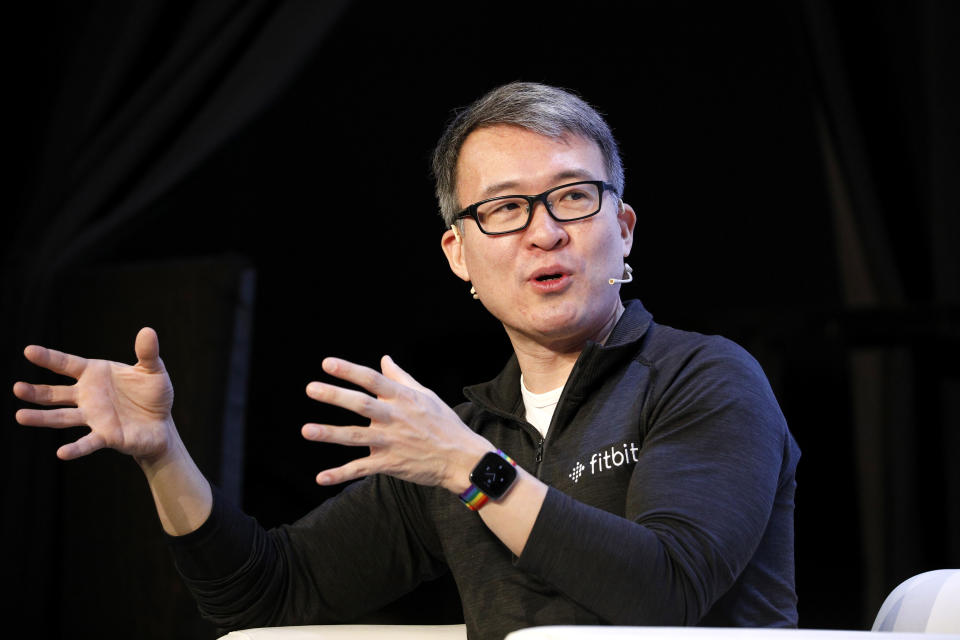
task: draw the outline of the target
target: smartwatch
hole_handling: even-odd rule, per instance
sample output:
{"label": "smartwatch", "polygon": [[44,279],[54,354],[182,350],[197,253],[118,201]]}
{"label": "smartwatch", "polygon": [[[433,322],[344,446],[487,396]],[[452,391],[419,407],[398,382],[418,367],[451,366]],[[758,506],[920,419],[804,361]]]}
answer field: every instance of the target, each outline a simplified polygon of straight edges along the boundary
{"label": "smartwatch", "polygon": [[517,478],[516,462],[499,449],[495,452],[487,452],[469,475],[471,486],[459,496],[466,506],[472,510],[477,511],[490,499],[496,500],[504,496]]}

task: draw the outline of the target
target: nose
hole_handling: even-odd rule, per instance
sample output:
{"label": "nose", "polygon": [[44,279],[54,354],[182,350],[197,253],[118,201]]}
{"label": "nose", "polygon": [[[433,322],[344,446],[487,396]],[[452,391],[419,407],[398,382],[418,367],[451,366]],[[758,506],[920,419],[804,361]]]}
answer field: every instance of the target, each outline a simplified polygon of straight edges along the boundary
{"label": "nose", "polygon": [[564,246],[569,240],[569,236],[565,227],[550,215],[542,201],[534,202],[530,222],[525,232],[525,238],[531,247],[535,247],[545,250],[552,250]]}

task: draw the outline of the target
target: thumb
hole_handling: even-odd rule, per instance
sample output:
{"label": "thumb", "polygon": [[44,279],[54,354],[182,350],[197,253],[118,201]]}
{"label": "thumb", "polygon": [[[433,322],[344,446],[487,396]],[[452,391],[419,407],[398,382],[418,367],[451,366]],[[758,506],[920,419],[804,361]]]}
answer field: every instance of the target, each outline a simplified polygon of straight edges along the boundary
{"label": "thumb", "polygon": [[390,356],[384,355],[381,360],[381,370],[386,377],[402,384],[405,386],[423,391],[429,391],[409,374],[396,364]]}
{"label": "thumb", "polygon": [[149,327],[144,327],[138,332],[135,343],[135,350],[138,360],[137,364],[147,370],[152,372],[163,371],[163,365],[159,355],[159,343],[157,334],[155,330]]}

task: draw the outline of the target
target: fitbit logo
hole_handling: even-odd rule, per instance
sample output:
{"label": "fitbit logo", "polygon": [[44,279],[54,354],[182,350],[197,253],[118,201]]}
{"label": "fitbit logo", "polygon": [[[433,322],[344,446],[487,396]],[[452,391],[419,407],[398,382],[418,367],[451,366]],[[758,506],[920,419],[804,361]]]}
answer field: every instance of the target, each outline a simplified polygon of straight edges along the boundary
{"label": "fitbit logo", "polygon": [[569,477],[574,481],[572,482],[577,483],[582,473],[585,469],[585,467],[582,463],[578,461],[569,475]]}
{"label": "fitbit logo", "polygon": [[[606,449],[592,454],[589,463],[590,476],[592,475],[621,466],[637,462],[639,449],[634,442],[622,444],[622,448],[613,445]],[[576,484],[588,467],[578,460],[568,476]]]}

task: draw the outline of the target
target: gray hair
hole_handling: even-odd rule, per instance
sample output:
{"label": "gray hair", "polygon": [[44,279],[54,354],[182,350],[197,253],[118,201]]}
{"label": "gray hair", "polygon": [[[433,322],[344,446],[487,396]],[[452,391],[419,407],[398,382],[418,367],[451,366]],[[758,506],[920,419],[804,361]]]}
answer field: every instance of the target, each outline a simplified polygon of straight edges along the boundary
{"label": "gray hair", "polygon": [[457,112],[444,131],[433,153],[432,167],[436,182],[435,190],[443,220],[448,226],[454,223],[454,217],[461,209],[456,192],[456,167],[461,147],[468,136],[476,129],[498,125],[514,125],[557,140],[572,133],[597,143],[603,157],[608,181],[614,186],[618,196],[623,194],[624,174],[617,144],[608,125],[596,110],[570,91],[542,84],[526,82],[514,82],[494,89],[464,109]]}

